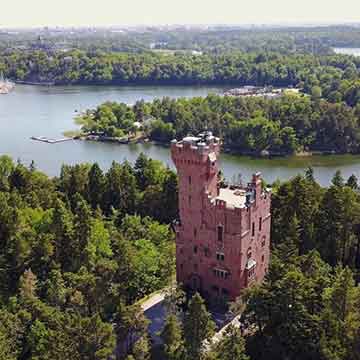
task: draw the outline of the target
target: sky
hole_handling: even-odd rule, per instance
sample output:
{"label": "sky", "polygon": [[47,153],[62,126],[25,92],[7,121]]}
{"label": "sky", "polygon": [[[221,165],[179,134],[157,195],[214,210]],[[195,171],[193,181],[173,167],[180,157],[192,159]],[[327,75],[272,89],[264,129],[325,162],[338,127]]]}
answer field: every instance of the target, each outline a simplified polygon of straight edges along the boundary
{"label": "sky", "polygon": [[135,25],[182,24],[237,24],[324,23],[337,23],[360,22],[360,0],[0,0],[0,27],[67,26],[90,26]]}

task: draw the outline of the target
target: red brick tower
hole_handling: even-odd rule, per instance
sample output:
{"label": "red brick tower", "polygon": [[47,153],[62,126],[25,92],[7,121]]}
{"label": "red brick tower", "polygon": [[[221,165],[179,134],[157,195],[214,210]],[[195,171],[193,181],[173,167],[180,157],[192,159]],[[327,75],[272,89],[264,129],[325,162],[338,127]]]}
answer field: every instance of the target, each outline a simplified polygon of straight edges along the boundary
{"label": "red brick tower", "polygon": [[213,136],[209,131],[196,137],[186,137],[181,141],[172,140],[171,155],[177,169],[179,178],[179,204],[180,220],[176,227],[176,256],[177,280],[189,288],[200,292],[206,297],[212,299],[220,297],[233,301],[240,295],[241,290],[254,282],[261,282],[268,268],[270,251],[270,192],[262,189],[260,173],[253,175],[252,181],[245,187],[234,186],[223,188],[219,187],[218,176],[219,170],[218,159],[220,151],[220,139]]}

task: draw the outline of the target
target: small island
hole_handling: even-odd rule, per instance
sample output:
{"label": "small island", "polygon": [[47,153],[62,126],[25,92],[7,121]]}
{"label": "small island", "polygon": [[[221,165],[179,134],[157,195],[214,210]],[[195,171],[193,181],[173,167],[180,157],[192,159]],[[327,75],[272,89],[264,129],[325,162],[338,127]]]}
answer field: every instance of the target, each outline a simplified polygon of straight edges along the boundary
{"label": "small island", "polygon": [[173,138],[178,138],[208,129],[223,139],[224,151],[236,154],[256,156],[284,156],[294,154],[303,156],[313,154],[359,154],[360,148],[359,108],[342,103],[333,103],[317,97],[295,92],[283,92],[281,96],[272,97],[258,96],[223,96],[211,94],[204,98],[157,99],[152,102],[137,101],[132,107],[123,103],[106,102],[94,109],[87,110],[76,117],[75,121],[81,128],[80,138],[96,141],[110,141],[122,143],[145,141],[151,141],[168,146]]}

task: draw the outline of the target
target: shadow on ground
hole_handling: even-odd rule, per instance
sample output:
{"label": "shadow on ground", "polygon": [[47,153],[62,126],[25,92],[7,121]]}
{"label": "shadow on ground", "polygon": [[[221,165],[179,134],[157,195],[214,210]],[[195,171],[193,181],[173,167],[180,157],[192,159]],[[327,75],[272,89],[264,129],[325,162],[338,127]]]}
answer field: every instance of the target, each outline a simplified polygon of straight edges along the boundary
{"label": "shadow on ground", "polygon": [[149,330],[149,334],[154,344],[157,345],[161,344],[161,340],[159,336],[159,334],[161,331],[165,323],[167,315],[167,311],[164,305],[164,301],[162,301],[147,309],[144,313],[144,315],[150,320],[150,324],[148,330]]}

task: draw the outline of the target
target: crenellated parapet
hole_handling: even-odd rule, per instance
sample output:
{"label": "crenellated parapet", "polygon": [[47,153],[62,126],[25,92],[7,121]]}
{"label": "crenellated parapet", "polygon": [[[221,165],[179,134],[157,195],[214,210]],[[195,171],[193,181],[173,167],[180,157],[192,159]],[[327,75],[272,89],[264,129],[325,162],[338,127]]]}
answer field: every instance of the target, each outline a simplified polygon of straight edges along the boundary
{"label": "crenellated parapet", "polygon": [[210,133],[203,133],[196,137],[189,136],[180,141],[174,140],[171,143],[171,153],[172,159],[176,166],[195,166],[199,167],[205,165],[207,165],[205,169],[210,172],[218,171],[217,166],[215,168],[216,160],[220,152],[221,144],[219,138],[215,137]]}

